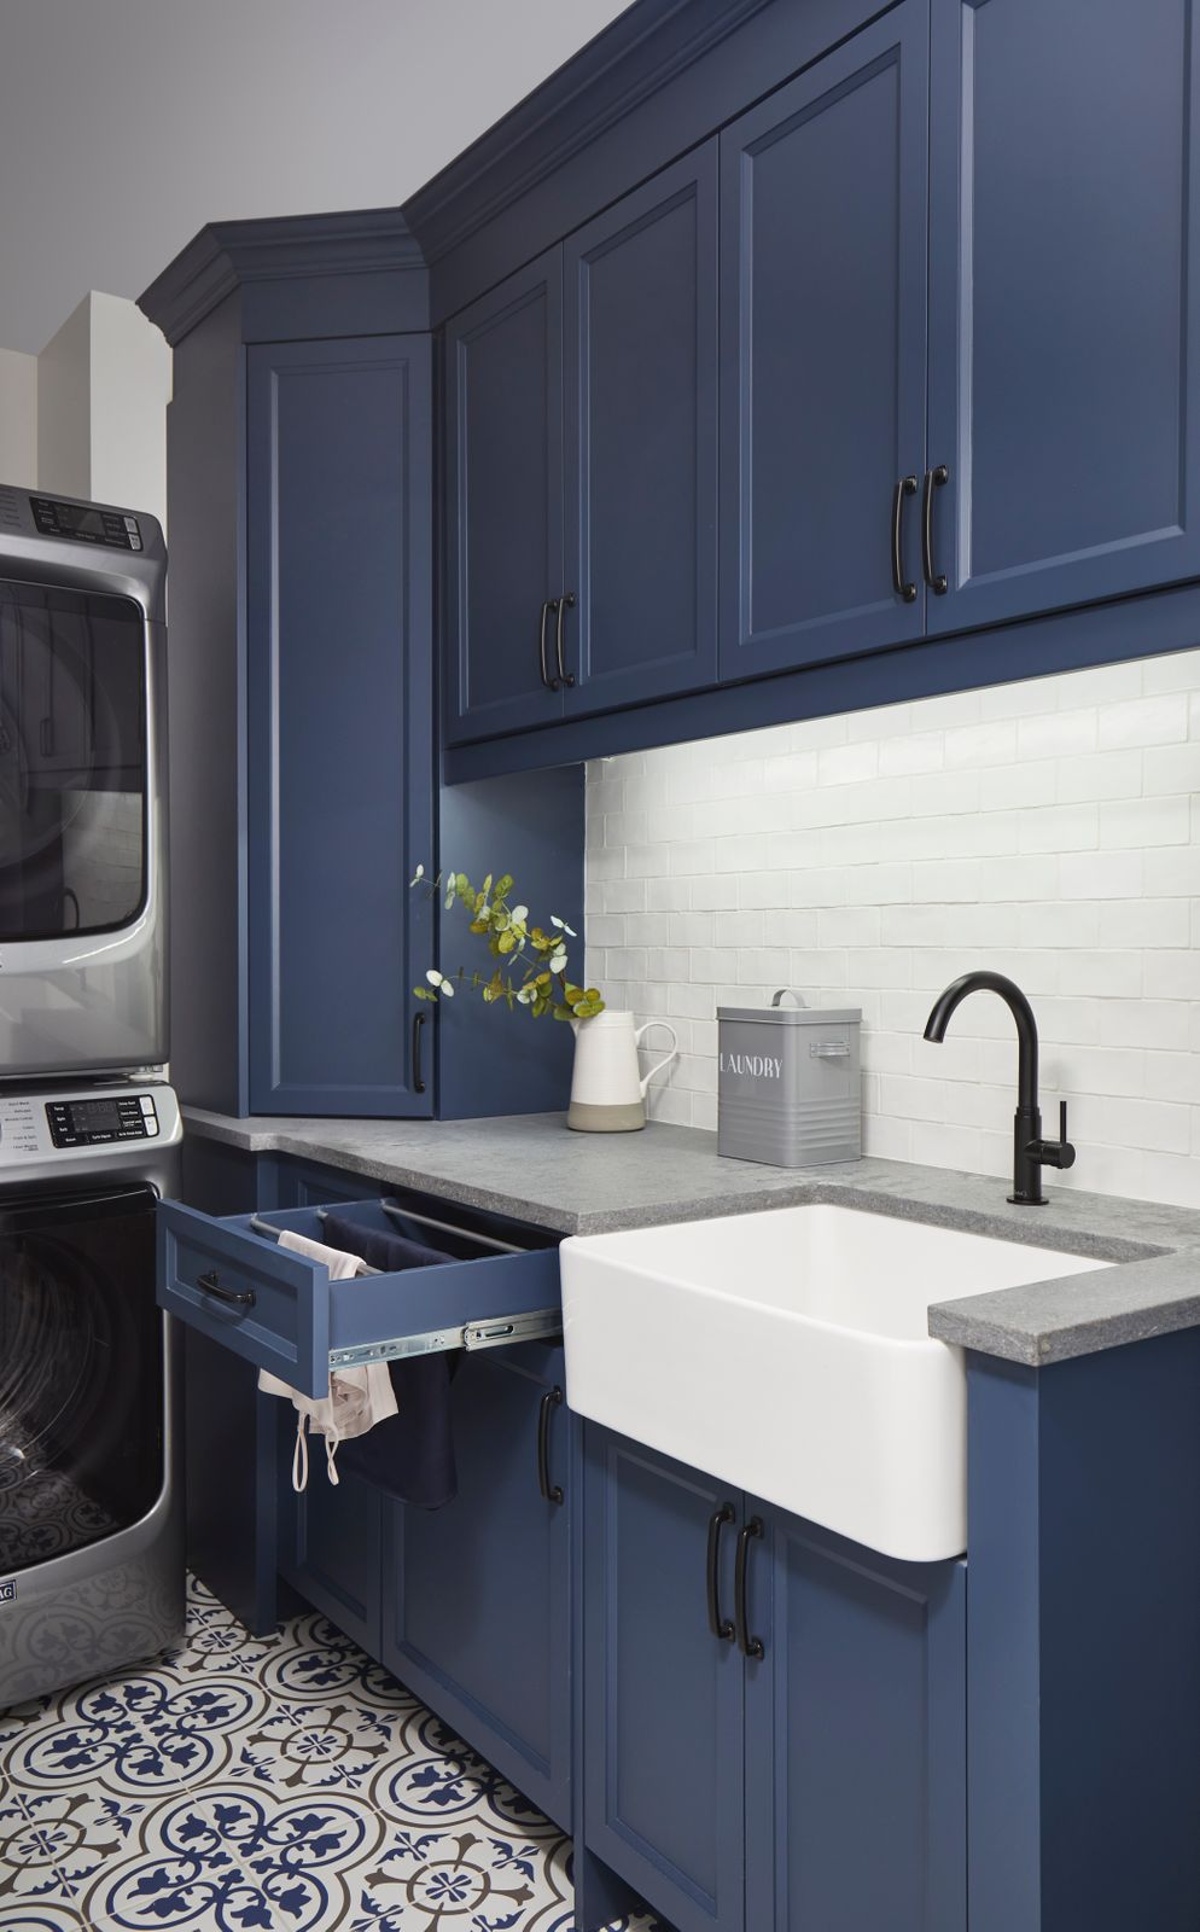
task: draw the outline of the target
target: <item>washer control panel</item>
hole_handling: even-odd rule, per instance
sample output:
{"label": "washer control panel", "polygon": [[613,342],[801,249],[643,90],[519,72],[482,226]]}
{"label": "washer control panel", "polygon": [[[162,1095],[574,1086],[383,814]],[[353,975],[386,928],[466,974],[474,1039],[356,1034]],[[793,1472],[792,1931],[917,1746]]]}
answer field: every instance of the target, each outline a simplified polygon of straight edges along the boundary
{"label": "washer control panel", "polygon": [[129,1086],[0,1094],[0,1170],[24,1165],[36,1157],[53,1160],[58,1155],[95,1155],[99,1160],[106,1150],[132,1143],[175,1143],[180,1137],[179,1107],[173,1089],[166,1084]]}
{"label": "washer control panel", "polygon": [[53,1145],[57,1148],[70,1148],[157,1137],[160,1130],[153,1094],[135,1094],[45,1102],[45,1111]]}
{"label": "washer control panel", "polygon": [[101,506],[73,503],[31,494],[29,501],[38,534],[139,552],[143,546],[139,522],[133,515]]}

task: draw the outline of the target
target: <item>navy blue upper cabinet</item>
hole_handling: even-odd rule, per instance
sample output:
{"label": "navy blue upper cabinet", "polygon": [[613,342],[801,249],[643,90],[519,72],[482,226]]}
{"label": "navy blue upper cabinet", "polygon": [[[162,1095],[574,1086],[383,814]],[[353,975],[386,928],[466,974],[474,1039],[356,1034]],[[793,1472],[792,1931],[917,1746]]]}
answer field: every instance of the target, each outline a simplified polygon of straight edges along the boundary
{"label": "navy blue upper cabinet", "polygon": [[[915,491],[925,467],[925,426],[928,20],[926,0],[904,2],[722,133],[721,323],[722,327],[721,676],[733,679],[918,639],[924,626]],[[900,516],[899,560],[893,558],[893,518]]]}
{"label": "navy blue upper cabinet", "polygon": [[431,947],[429,904],[407,890],[415,865],[432,852],[430,532],[431,384],[429,340],[424,336],[380,336],[253,346],[247,369],[248,885],[251,1111],[301,1114],[426,1115],[431,1112],[430,1082],[419,1092],[414,1063],[412,984]]}
{"label": "navy blue upper cabinet", "polygon": [[948,588],[929,597],[928,629],[950,630],[1132,591],[1200,573],[1200,357],[1195,353],[1200,232],[1195,116],[1200,49],[1192,0],[1110,0],[1088,7],[1049,7],[1036,0],[933,0],[929,463],[949,472],[932,501],[933,572]]}
{"label": "navy blue upper cabinet", "polygon": [[566,590],[578,600],[564,611],[567,714],[591,711],[710,684],[716,677],[717,323],[717,146],[714,140],[610,209],[565,243],[566,437]]}
{"label": "navy blue upper cabinet", "polygon": [[562,499],[562,249],[556,248],[503,283],[453,321],[446,331],[448,525],[451,551],[447,586],[447,736],[450,743],[520,729],[562,716],[561,682],[552,668],[556,643],[552,601],[563,592]]}
{"label": "navy blue upper cabinet", "polygon": [[716,142],[669,168],[455,318],[447,327],[449,526],[447,739],[456,744],[703,686],[716,677],[717,277]]}

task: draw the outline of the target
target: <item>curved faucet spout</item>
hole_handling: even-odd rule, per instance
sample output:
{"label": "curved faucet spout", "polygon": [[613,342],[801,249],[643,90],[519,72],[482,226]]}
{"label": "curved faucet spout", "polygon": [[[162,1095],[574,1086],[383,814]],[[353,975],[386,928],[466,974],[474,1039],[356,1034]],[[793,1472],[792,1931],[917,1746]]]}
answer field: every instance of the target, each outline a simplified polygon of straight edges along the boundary
{"label": "curved faucet spout", "polygon": [[991,991],[1003,999],[1009,1007],[1015,1021],[1018,1038],[1018,1105],[1021,1111],[1031,1115],[1037,1113],[1038,1065],[1038,1038],[1035,1018],[1028,999],[1017,985],[1004,975],[988,970],[977,970],[963,975],[948,986],[935,1003],[924,1029],[924,1039],[934,1043],[942,1043],[949,1020],[961,1001],[974,991]]}

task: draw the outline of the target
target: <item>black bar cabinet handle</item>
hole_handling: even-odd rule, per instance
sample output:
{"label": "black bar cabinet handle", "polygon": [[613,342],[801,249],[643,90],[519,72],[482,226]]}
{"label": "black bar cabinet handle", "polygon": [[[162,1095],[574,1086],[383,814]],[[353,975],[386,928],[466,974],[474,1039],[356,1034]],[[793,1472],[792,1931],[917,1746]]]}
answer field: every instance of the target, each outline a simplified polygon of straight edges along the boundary
{"label": "black bar cabinet handle", "polygon": [[566,669],[564,658],[564,615],[566,609],[575,607],[577,599],[573,593],[566,593],[558,602],[556,636],[556,650],[558,674],[560,680],[568,689],[576,684],[575,676]]}
{"label": "black bar cabinet handle", "polygon": [[910,474],[897,481],[894,490],[892,512],[892,571],[895,594],[906,603],[915,602],[918,592],[916,583],[905,580],[904,573],[902,536],[903,506],[905,498],[916,494],[918,486],[916,474]]}
{"label": "black bar cabinet handle", "polygon": [[228,1305],[249,1308],[255,1305],[256,1295],[253,1289],[236,1290],[225,1287],[219,1280],[216,1271],[212,1270],[198,1276],[196,1284],[203,1292]]}
{"label": "black bar cabinet handle", "polygon": [[564,1493],[561,1485],[551,1484],[549,1466],[549,1434],[552,1411],[563,1403],[563,1390],[556,1386],[545,1393],[540,1403],[537,1448],[539,1489],[544,1500],[560,1506],[564,1500]]}
{"label": "black bar cabinet handle", "polygon": [[545,688],[556,692],[559,688],[559,680],[548,674],[546,652],[547,639],[546,635],[548,619],[551,611],[556,609],[558,600],[545,600],[541,607],[539,635],[539,664],[541,680]]}
{"label": "black bar cabinet handle", "polygon": [[426,1016],[422,1013],[414,1015],[412,1029],[412,1067],[414,1091],[419,1094],[426,1092],[426,1083],[423,1076],[421,1048],[423,1028]]}
{"label": "black bar cabinet handle", "polygon": [[762,1640],[749,1635],[747,1601],[747,1562],[750,1542],[764,1535],[763,1521],[755,1515],[739,1532],[735,1571],[735,1613],[737,1641],[745,1657],[754,1660],[761,1660],[765,1654]]}
{"label": "black bar cabinet handle", "polygon": [[714,1637],[723,1641],[733,1640],[735,1633],[733,1622],[721,1616],[719,1597],[719,1548],[722,1525],[734,1521],[735,1509],[727,1503],[715,1511],[709,1520],[707,1554],[707,1602],[709,1627]]}
{"label": "black bar cabinet handle", "polygon": [[924,488],[922,530],[924,575],[928,586],[938,595],[945,594],[948,587],[947,576],[936,572],[933,555],[933,489],[946,485],[949,477],[948,467],[943,464],[928,470],[925,475]]}

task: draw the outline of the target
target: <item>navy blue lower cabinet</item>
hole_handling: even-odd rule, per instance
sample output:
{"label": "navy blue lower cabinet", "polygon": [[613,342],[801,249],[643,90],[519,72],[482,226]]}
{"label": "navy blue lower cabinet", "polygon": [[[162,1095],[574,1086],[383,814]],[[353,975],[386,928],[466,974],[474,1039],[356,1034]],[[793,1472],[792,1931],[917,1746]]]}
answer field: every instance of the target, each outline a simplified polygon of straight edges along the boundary
{"label": "navy blue lower cabinet", "polygon": [[899,1564],[589,1424],[585,1436],[584,1606],[584,1813],[586,1846],[682,1932],[966,1932],[966,1564]]}
{"label": "navy blue lower cabinet", "polygon": [[747,1497],[742,1507],[750,1639],[763,1643],[764,1655],[746,1671],[747,1926],[764,1932],[966,1932],[966,1564],[899,1564]]}
{"label": "navy blue lower cabinet", "polygon": [[578,1426],[562,1402],[563,1370],[561,1349],[532,1343],[460,1356],[452,1394],[458,1493],[452,1502],[432,1512],[389,1501],[385,1518],[383,1662],[548,1816],[571,1829],[570,1519],[574,1501],[568,1480],[570,1432]]}
{"label": "navy blue lower cabinet", "polygon": [[284,1581],[358,1643],[374,1659],[380,1656],[381,1607],[380,1566],[382,1498],[379,1491],[347,1474],[335,1486],[327,1480],[324,1440],[314,1436],[310,1442],[310,1474],[307,1488],[298,1495],[292,1485],[292,1463],[297,1417],[291,1405],[277,1402],[279,1428],[278,1467],[278,1571]]}
{"label": "navy blue lower cabinet", "polygon": [[[585,1433],[584,1606],[584,1816],[586,1845],[681,1932],[742,1932],[744,1916],[743,1760],[744,1666],[735,1642],[713,1636],[709,1620],[708,1555],[713,1543],[721,1618],[732,1617],[736,1515],[740,1518],[740,1492],[590,1424]],[[714,1529],[714,1518],[724,1510],[728,1518]]]}

